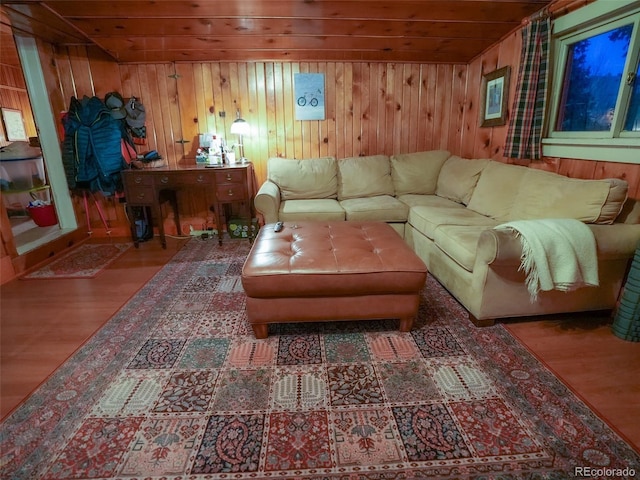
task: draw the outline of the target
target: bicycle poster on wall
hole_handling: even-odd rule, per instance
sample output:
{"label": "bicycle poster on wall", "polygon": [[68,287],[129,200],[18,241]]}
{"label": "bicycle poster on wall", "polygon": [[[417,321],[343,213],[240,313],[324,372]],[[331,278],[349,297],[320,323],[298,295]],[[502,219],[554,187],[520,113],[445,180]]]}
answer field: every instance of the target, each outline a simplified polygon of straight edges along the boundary
{"label": "bicycle poster on wall", "polygon": [[325,120],[325,93],[324,74],[320,73],[294,73],[294,80],[295,108],[295,116],[296,120]]}

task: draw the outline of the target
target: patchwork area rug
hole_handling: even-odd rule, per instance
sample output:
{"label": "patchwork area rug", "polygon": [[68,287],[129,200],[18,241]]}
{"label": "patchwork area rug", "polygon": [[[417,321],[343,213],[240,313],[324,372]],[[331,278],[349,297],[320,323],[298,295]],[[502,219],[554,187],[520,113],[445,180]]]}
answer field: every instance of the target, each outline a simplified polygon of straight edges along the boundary
{"label": "patchwork area rug", "polygon": [[418,322],[412,333],[398,333],[396,320],[273,325],[268,339],[256,341],[248,324],[240,276],[249,242],[225,242],[224,246],[192,240],[88,342],[0,426],[1,477],[8,479],[317,479],[567,479],[588,468],[590,478],[611,478],[610,472],[640,471],[640,456],[528,352],[500,325],[478,329],[469,324],[464,310],[430,277],[423,291]]}
{"label": "patchwork area rug", "polygon": [[41,279],[64,278],[93,278],[131,247],[132,243],[120,243],[94,244],[84,243],[61,257],[19,278],[22,279]]}

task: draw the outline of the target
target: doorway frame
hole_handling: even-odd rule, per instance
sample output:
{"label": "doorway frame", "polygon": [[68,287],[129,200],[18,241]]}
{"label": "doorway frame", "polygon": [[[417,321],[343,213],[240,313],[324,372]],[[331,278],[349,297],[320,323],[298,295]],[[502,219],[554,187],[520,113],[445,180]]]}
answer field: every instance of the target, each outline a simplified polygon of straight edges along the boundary
{"label": "doorway frame", "polygon": [[77,230],[78,226],[69,189],[67,184],[55,119],[51,106],[35,38],[14,33],[15,42],[27,88],[27,92],[40,142],[54,204],[58,218],[60,228],[56,235],[48,235],[37,241],[18,249],[18,253],[21,254],[47,243],[58,237]]}

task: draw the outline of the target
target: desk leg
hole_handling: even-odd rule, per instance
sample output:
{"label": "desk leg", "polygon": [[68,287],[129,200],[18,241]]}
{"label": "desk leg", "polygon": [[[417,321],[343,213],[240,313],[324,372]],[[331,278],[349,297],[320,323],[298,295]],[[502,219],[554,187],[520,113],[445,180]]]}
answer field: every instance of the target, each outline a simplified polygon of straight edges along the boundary
{"label": "desk leg", "polygon": [[164,224],[162,216],[162,210],[161,205],[161,203],[154,204],[153,209],[154,210],[153,215],[158,221],[158,229],[161,243],[163,249],[166,249],[166,241],[164,229]]}
{"label": "desk leg", "polygon": [[134,243],[135,248],[139,248],[139,240],[137,236],[135,220],[134,212],[133,211],[133,207],[131,207],[127,202],[126,207],[127,215],[129,222],[131,237]]}
{"label": "desk leg", "polygon": [[180,219],[178,206],[177,199],[177,193],[176,191],[172,191],[170,202],[171,203],[174,214],[174,218],[176,226],[177,234],[180,236],[182,236],[181,224]]}
{"label": "desk leg", "polygon": [[221,204],[216,202],[209,208],[214,214],[214,216],[218,238],[218,242],[221,247],[222,243],[222,222],[220,212]]}

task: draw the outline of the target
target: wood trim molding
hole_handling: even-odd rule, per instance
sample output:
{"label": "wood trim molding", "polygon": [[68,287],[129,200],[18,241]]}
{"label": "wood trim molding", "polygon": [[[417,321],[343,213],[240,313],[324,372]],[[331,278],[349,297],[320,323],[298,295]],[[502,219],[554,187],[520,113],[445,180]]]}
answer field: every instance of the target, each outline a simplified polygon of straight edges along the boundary
{"label": "wood trim molding", "polygon": [[550,4],[547,8],[550,15],[555,18],[565,15],[596,1],[594,0],[556,0]]}

